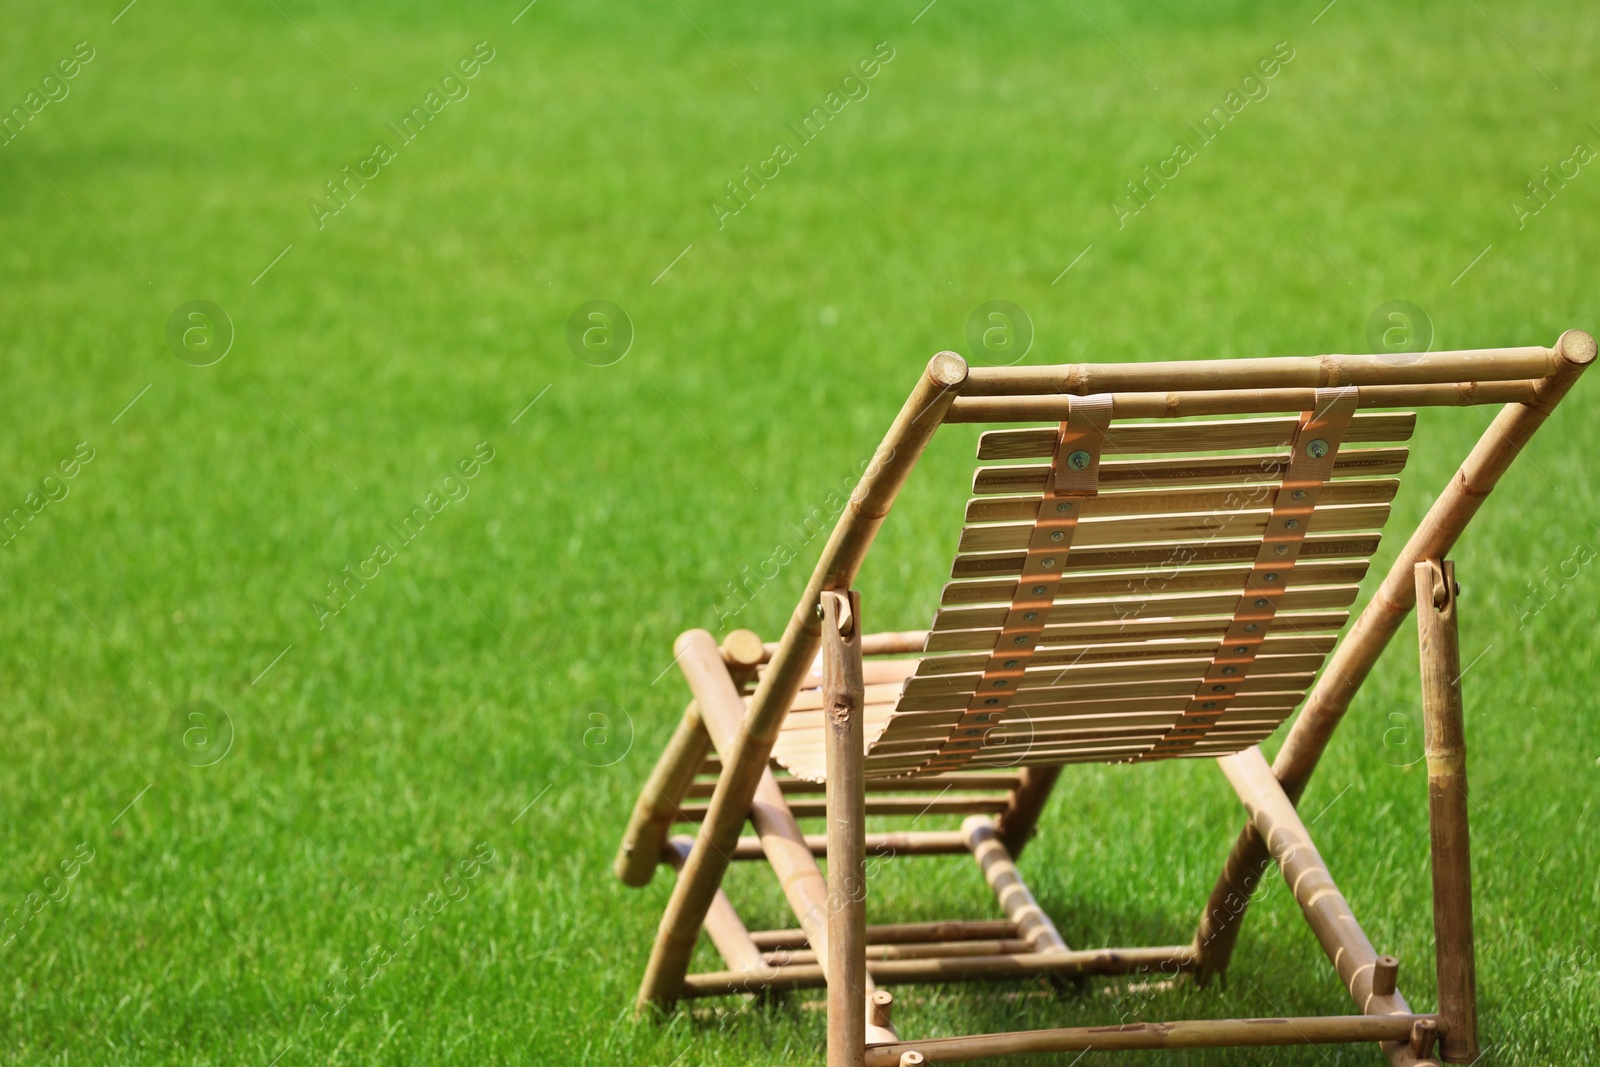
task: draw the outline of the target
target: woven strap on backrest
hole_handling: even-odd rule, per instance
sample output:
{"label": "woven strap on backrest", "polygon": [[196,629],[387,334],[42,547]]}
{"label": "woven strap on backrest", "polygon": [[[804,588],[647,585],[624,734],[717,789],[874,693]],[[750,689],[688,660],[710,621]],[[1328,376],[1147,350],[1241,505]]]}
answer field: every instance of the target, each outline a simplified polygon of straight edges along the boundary
{"label": "woven strap on backrest", "polygon": [[1177,756],[1194,748],[1230,707],[1273,625],[1279,604],[1292,579],[1294,567],[1308,531],[1321,488],[1332,474],[1337,454],[1356,409],[1359,394],[1355,387],[1317,389],[1315,409],[1303,414],[1282,483],[1273,494],[1272,509],[1256,558],[1228,628],[1210,666],[1178,722],[1140,760]]}
{"label": "woven strap on backrest", "polygon": [[1046,488],[1042,494],[1016,591],[993,652],[963,716],[927,767],[928,771],[951,770],[964,766],[986,741],[1007,708],[1032,658],[1053,606],[1085,498],[1096,495],[1102,448],[1112,412],[1110,395],[1071,400],[1068,419],[1060,424]]}

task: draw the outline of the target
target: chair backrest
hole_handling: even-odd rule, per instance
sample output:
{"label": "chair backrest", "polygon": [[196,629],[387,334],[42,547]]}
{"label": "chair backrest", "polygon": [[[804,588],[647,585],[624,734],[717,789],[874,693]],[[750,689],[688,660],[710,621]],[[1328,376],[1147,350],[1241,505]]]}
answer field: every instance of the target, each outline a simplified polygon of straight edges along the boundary
{"label": "chair backrest", "polygon": [[[1002,423],[1056,417],[1056,426],[986,431],[952,571],[920,659],[867,664],[867,774],[875,777],[1036,764],[1139,761],[1228,754],[1263,741],[1298,707],[1344,627],[1397,492],[1416,415],[1371,408],[1536,401],[1540,377],[1558,370],[1558,349],[1528,348],[1396,357],[1342,357],[977,370],[943,420]],[[820,677],[804,684],[776,742],[773,757],[802,778],[822,777]]]}

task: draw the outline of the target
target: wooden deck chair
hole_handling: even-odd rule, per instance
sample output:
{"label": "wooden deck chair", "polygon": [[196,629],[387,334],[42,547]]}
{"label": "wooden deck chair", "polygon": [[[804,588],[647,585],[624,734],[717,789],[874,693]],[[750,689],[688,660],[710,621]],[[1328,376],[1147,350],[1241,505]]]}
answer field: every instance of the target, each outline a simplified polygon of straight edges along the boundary
{"label": "wooden deck chair", "polygon": [[[827,1064],[878,1067],[1037,1052],[1377,1041],[1394,1065],[1471,1061],[1478,1055],[1463,736],[1452,546],[1504,472],[1596,354],[1594,338],[1574,329],[1553,346],[1413,354],[971,369],[949,352],[932,359],[845,508],[780,642],[768,645],[746,630],[722,641],[692,629],[675,646],[694,699],[641,794],[615,864],[622,881],[641,886],[663,860],[679,872],[639,991],[639,1007],[668,1007],[683,997],[827,986]],[[1173,758],[1214,758],[1243,802],[1247,818],[1189,945],[1073,950],[1034,900],[1015,867],[1063,764],[1091,761],[1138,764]],[[1396,989],[1397,961],[1374,951],[1320,857],[1294,807],[1353,695],[1414,604],[1418,604],[1440,1008],[1415,1012]],[[1356,1007],[1346,1016],[1189,1021],[908,1040],[896,1035],[886,984],[1045,975],[1191,974],[1201,981],[1226,969],[1251,892],[1274,860]],[[929,632],[863,634],[855,575],[897,493],[936,428],[951,423],[1052,423],[982,434],[975,485],[950,582]],[[1415,531],[1355,622],[1338,641],[1394,497],[1416,416],[1392,408],[1505,404]],[[866,925],[864,856],[971,852],[1005,916],[999,921]],[[798,928],[750,933],[720,886],[730,862],[770,863],[795,914]],[[967,813],[960,832],[866,833],[866,816]],[[723,972],[686,973],[701,929],[727,963]],[[1257,747],[1299,707],[1301,711],[1271,767]],[[822,816],[826,835],[803,835],[796,819]],[[668,836],[676,823],[700,823],[694,838]]]}

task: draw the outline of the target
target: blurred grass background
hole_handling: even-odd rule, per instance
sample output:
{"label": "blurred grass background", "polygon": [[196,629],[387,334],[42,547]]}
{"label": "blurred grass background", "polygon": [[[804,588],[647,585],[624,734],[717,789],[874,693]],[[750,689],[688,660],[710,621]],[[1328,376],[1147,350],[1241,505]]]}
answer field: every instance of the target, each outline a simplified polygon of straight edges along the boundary
{"label": "blurred grass background", "polygon": [[[1592,271],[1600,180],[1585,166],[1533,216],[1524,185],[1600,139],[1595,10],[1579,3],[1188,5],[905,3],[766,8],[704,3],[218,3],[4,3],[0,104],[28,121],[0,151],[0,509],[31,515],[0,552],[0,802],[1,1060],[18,1064],[818,1063],[824,1022],[815,997],[701,1004],[662,1023],[634,1021],[630,1005],[670,879],[625,891],[608,862],[636,791],[686,699],[669,665],[674,634],[715,623],[729,583],[859,469],[931,352],[966,345],[972,309],[998,298],[1026,308],[1037,333],[1028,362],[1366,352],[1371,312],[1394,298],[1421,306],[1441,348],[1553,342],[1563,328],[1599,326]],[[1581,383],[1458,547],[1469,709],[1481,1011],[1489,1063],[1591,1062],[1600,1025],[1595,598],[1595,502],[1595,383]],[[1023,868],[1074,946],[1184,941],[1241,819],[1236,800],[1210,766],[1071,769]],[[1434,1003],[1415,645],[1408,626],[1361,696],[1304,801],[1327,860],[1415,1005]],[[1037,986],[908,990],[896,1019],[908,1035],[1139,1019],[1343,1011],[1347,1001],[1279,883],[1250,914],[1227,988],[1158,990],[1110,981],[1058,997]],[[976,427],[950,427],[928,452],[861,579],[870,626],[926,626],[953,548]],[[885,868],[874,883],[874,921],[993,914],[972,864],[932,858]],[[1283,41],[1293,61],[1124,228],[1110,204]],[[711,204],[884,41],[894,56],[829,126],[721,229]],[[1414,524],[1487,421],[1484,411],[1425,412],[1391,530]],[[194,299],[222,306],[236,335],[224,360],[200,369],[179,360],[165,338],[173,310]],[[596,368],[568,351],[567,318],[591,299],[625,308],[636,337],[623,360]],[[1117,1063],[1379,1063],[1365,1048],[1122,1055]],[[494,56],[408,146],[387,131],[482,41]],[[319,230],[307,202],[382,139],[397,156]],[[762,588],[735,623],[776,635],[813,560],[816,545]],[[409,545],[394,528],[485,441],[494,457]],[[752,926],[791,925],[769,876],[746,868],[729,883]],[[314,606],[383,541],[396,556],[334,616]],[[94,50],[60,99],[29,112],[29,95],[81,41]],[[94,454],[36,515],[36,503],[81,442]],[[210,702],[197,735],[186,702]]]}

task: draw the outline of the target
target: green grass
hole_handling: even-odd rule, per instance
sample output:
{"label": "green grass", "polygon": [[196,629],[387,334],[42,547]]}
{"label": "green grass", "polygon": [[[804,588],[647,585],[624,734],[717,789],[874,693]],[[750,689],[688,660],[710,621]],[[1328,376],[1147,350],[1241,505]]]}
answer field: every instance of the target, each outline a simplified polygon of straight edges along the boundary
{"label": "green grass", "polygon": [[[0,154],[0,506],[9,514],[83,441],[94,457],[0,553],[1,910],[31,917],[1,950],[0,1060],[20,1064],[818,1063],[824,1023],[815,998],[705,1003],[662,1022],[634,1020],[630,1004],[671,879],[627,891],[609,876],[609,858],[637,790],[686,697],[669,665],[675,633],[713,624],[726,586],[858,470],[931,352],[966,345],[967,315],[991,298],[1026,307],[1038,333],[1028,362],[1368,351],[1368,315],[1391,298],[1426,308],[1437,348],[1550,342],[1567,326],[1600,327],[1592,264],[1600,230],[1600,177],[1588,166],[1522,227],[1508,204],[1579,142],[1600,147],[1595,13],[1581,3],[1381,6],[1362,0],[1292,5],[983,5],[966,0],[772,9],[681,0],[668,4],[521,3],[211,4],[6,4],[0,107],[15,106],[82,39],[96,55]],[[1587,382],[1531,447],[1458,548],[1472,757],[1479,978],[1489,1064],[1591,1063],[1600,1021],[1596,568],[1562,563],[1596,548],[1597,385]],[[1184,941],[1242,817],[1220,774],[1191,764],[1070,770],[1023,868],[1074,946]],[[1304,800],[1325,856],[1415,1005],[1434,1003],[1423,797],[1414,639],[1408,626],[1357,702]],[[1113,981],[1060,997],[1030,988],[926,988],[901,999],[906,1033],[1344,1010],[1347,1002],[1280,883],[1250,915],[1227,988],[1141,990]],[[976,428],[951,427],[930,448],[861,578],[870,626],[926,626],[949,561]],[[990,916],[994,908],[970,862],[935,858],[888,867],[873,881],[873,917]],[[1283,40],[1295,57],[1124,229],[1109,204]],[[884,40],[895,54],[845,111],[720,230],[711,203]],[[307,206],[483,40],[495,58],[323,228]],[[1471,410],[1424,413],[1393,529],[1416,522],[1485,422]],[[198,298],[223,306],[237,334],[225,360],[202,369],[178,361],[164,337],[173,309]],[[625,307],[637,337],[620,363],[594,368],[567,350],[568,315],[596,298]],[[1380,1063],[1372,1048],[1084,1057],[1089,1063]],[[408,545],[393,528],[483,441],[494,457]],[[735,623],[777,633],[819,545],[766,584]],[[752,927],[789,923],[770,877],[745,868],[729,882]],[[219,762],[193,767],[203,740],[178,709],[200,699],[225,711],[235,736]],[[334,616],[313,606],[383,541],[395,557]],[[82,844],[94,857],[64,886],[47,877]],[[365,971],[338,1015],[332,984]],[[1547,572],[1546,610],[1520,618]],[[493,859],[446,883],[476,851]],[[584,738],[597,706],[611,729]]]}

